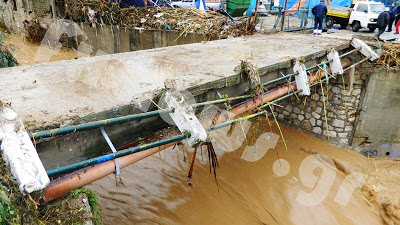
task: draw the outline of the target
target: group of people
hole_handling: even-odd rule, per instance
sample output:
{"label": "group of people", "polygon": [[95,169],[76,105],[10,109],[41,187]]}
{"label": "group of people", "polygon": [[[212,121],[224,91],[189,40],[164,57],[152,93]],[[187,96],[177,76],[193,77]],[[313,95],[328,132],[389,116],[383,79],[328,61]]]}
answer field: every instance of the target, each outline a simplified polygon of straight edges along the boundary
{"label": "group of people", "polygon": [[387,26],[388,28],[387,32],[391,32],[392,30],[393,24],[395,24],[396,29],[395,34],[399,34],[400,20],[400,6],[397,6],[393,3],[390,9],[386,8],[384,12],[383,12],[378,16],[377,23],[378,31],[379,29],[377,36],[378,40],[380,37],[380,35],[384,33],[386,29]]}
{"label": "group of people", "polygon": [[[400,20],[400,6],[396,6],[393,2],[391,9],[386,8],[384,12],[381,13],[378,17],[377,22],[378,34],[376,35],[379,40],[380,35],[385,32],[387,26],[388,28],[387,32],[391,32],[392,30],[393,24],[395,24],[396,29],[395,34],[399,34]],[[320,0],[320,4],[318,4],[312,8],[312,13],[315,17],[314,30],[313,34],[316,35],[320,35],[322,34],[323,24],[323,20],[325,16],[327,13],[327,8],[324,3],[325,2],[324,0]]]}

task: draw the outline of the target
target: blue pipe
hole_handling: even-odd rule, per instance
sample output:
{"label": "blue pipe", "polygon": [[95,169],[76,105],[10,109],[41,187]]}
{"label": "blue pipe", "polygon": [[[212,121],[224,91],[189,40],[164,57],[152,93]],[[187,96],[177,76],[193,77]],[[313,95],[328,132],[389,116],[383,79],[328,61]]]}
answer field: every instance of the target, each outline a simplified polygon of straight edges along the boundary
{"label": "blue pipe", "polygon": [[46,171],[48,176],[51,177],[74,171],[82,168],[97,164],[118,158],[124,156],[131,154],[137,153],[154,147],[158,147],[166,144],[182,140],[190,137],[190,133],[184,134],[179,135],[169,138],[142,145],[131,148],[116,152],[86,160],[68,165],[53,169]]}

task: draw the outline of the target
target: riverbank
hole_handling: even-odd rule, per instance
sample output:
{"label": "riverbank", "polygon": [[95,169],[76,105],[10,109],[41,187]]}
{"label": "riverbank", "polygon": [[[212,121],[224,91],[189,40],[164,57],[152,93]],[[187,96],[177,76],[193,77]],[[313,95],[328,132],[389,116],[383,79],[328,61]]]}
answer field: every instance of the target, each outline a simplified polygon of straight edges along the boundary
{"label": "riverbank", "polygon": [[41,224],[51,225],[58,224],[90,224],[99,225],[103,223],[100,214],[100,210],[97,197],[93,192],[85,188],[75,190],[47,205],[42,206],[38,206],[39,203],[32,200],[41,193],[34,193],[32,195],[22,195],[16,182],[10,172],[9,167],[4,164],[1,155],[0,160],[0,179],[1,183],[0,188],[0,222],[3,224],[33,224],[31,225]]}

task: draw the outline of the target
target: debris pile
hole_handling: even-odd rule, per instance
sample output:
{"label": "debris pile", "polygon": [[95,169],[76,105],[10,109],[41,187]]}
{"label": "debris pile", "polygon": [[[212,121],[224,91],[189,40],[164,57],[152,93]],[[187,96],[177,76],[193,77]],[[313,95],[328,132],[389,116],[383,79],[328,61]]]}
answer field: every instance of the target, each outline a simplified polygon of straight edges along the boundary
{"label": "debris pile", "polygon": [[170,8],[141,8],[137,7],[121,8],[118,3],[107,2],[103,1],[75,0],[66,0],[66,9],[65,14],[67,18],[77,22],[89,22],[94,26],[106,24],[121,27],[141,29],[173,30],[178,31],[183,35],[189,33],[193,33],[201,35],[205,37],[209,40],[222,39],[227,38],[231,36],[235,37],[252,33],[250,23],[247,19],[243,21],[235,23],[231,22],[227,17],[217,12],[209,10],[207,13],[194,9]]}
{"label": "debris pile", "polygon": [[29,22],[26,22],[25,25],[25,37],[27,41],[33,44],[41,44],[42,41],[46,33],[47,29],[42,27],[37,20],[33,20]]}
{"label": "debris pile", "polygon": [[57,24],[51,29],[47,29],[46,25],[42,25],[37,19],[29,21],[25,21],[25,33],[24,38],[30,43],[39,45],[41,44],[45,44],[49,46],[54,47],[61,44],[61,49],[73,48],[77,49],[77,43],[75,38],[68,36],[68,26],[65,25],[63,21],[57,21],[52,24]]}
{"label": "debris pile", "polygon": [[384,47],[382,54],[380,58],[377,63],[382,66],[388,67],[399,68],[400,68],[400,44],[398,43],[384,43],[383,47]]}

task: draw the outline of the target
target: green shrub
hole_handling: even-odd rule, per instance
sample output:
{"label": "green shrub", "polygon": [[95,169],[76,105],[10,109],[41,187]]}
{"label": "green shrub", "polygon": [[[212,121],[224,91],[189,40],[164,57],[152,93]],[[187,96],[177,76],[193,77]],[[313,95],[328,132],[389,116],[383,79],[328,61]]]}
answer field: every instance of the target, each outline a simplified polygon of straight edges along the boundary
{"label": "green shrub", "polygon": [[4,45],[3,40],[6,36],[6,34],[1,31],[0,32],[0,68],[18,66],[18,62],[17,61],[12,54],[12,48]]}

